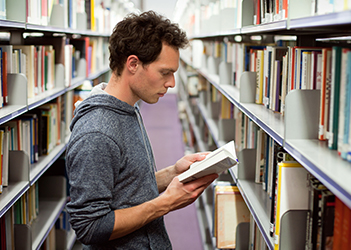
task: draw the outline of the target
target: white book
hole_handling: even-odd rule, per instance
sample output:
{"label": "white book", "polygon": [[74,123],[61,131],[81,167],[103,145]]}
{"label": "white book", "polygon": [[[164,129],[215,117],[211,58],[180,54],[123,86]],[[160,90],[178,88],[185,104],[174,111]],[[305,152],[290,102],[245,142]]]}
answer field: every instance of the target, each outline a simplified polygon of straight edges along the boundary
{"label": "white book", "polygon": [[184,172],[178,176],[179,181],[185,183],[202,177],[208,175],[215,173],[219,174],[228,169],[232,167],[238,163],[238,161],[235,150],[235,146],[234,141],[230,141],[230,142],[208,154],[204,160],[197,162],[193,163],[188,170]]}

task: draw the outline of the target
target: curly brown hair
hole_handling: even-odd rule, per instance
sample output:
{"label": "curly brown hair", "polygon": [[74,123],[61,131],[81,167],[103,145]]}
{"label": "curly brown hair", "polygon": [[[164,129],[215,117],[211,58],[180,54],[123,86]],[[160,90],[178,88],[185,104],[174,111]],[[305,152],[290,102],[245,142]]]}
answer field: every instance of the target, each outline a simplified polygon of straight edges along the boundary
{"label": "curly brown hair", "polygon": [[189,42],[184,31],[181,30],[177,24],[173,23],[168,19],[160,15],[153,11],[147,11],[149,12],[144,12],[139,15],[134,13],[129,14],[115,26],[112,34],[109,39],[110,65],[111,70],[120,76],[121,74],[127,59],[131,55],[136,55],[143,64],[143,66],[147,65],[155,61],[161,52],[163,42],[177,49],[186,47]]}

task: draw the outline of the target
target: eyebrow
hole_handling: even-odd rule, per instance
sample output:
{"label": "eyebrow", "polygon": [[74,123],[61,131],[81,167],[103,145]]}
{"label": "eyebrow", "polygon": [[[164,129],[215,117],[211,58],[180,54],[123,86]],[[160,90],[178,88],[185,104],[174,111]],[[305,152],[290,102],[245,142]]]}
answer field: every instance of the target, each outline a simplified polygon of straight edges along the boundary
{"label": "eyebrow", "polygon": [[160,70],[163,71],[173,72],[173,73],[177,71],[171,68],[164,68]]}

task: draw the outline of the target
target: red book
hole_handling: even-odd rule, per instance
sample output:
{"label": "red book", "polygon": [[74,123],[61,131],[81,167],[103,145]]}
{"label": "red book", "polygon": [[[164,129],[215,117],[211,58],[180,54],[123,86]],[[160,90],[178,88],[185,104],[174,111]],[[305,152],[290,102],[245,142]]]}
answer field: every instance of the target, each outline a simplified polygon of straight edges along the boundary
{"label": "red book", "polygon": [[344,203],[343,208],[343,217],[342,224],[341,243],[341,248],[338,249],[343,250],[347,250],[351,249],[349,247],[351,243],[350,236],[351,232],[350,231],[351,227],[350,223],[351,219],[351,211]]}
{"label": "red book", "polygon": [[283,0],[283,11],[282,16],[283,14],[282,18],[284,19],[287,19],[288,15],[288,0]]}
{"label": "red book", "polygon": [[337,250],[341,249],[341,242],[343,218],[343,211],[344,205],[342,201],[339,198],[335,197],[335,206],[334,225],[334,233],[333,246],[333,250]]}

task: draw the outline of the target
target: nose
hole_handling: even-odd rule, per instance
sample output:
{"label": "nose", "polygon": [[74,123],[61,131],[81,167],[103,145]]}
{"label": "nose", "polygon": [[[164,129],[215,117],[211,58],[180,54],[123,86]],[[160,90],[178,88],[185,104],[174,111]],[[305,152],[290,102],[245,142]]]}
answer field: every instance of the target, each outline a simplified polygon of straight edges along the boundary
{"label": "nose", "polygon": [[165,85],[165,87],[170,88],[174,88],[175,86],[175,78],[174,74],[171,74],[170,79],[169,78]]}

